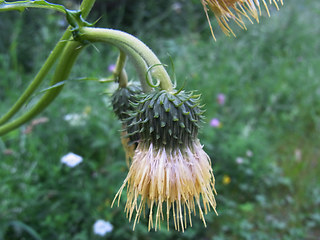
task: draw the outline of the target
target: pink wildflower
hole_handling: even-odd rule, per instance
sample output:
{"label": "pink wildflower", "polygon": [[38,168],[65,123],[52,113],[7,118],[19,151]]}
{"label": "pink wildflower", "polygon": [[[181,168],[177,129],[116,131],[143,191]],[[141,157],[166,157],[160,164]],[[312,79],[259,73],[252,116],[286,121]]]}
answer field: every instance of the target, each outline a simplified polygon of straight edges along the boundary
{"label": "pink wildflower", "polygon": [[223,93],[219,93],[217,96],[217,101],[219,105],[224,105],[225,103],[226,97]]}
{"label": "pink wildflower", "polygon": [[108,71],[112,73],[115,71],[116,65],[114,64],[110,64],[108,67]]}
{"label": "pink wildflower", "polygon": [[220,119],[214,118],[210,121],[210,125],[215,128],[220,128],[222,125],[220,121],[218,120]]}

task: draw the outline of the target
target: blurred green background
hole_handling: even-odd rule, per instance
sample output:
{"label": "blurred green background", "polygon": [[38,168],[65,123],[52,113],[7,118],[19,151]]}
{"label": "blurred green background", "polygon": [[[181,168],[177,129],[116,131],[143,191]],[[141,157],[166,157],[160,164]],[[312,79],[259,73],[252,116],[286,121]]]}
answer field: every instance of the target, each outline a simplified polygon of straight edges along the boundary
{"label": "blurred green background", "polygon": [[[119,136],[121,127],[111,110],[109,94],[115,86],[89,81],[74,81],[81,77],[103,78],[109,75],[108,66],[116,61],[117,49],[101,44],[90,46],[81,54],[63,91],[50,107],[37,117],[48,121],[38,125],[30,123],[0,138],[0,240],[33,239],[59,240],[112,239],[180,239],[225,240],[230,239],[263,240],[320,239],[320,55],[320,1],[298,0],[285,1],[279,12],[270,7],[272,17],[268,18],[264,12],[259,24],[247,24],[247,32],[233,25],[237,38],[227,38],[213,21],[217,42],[213,41],[200,1],[196,0],[135,0],[98,0],[88,20],[93,21],[102,16],[97,26],[121,29],[137,36],[153,49],[163,62],[170,66],[170,57],[174,63],[174,70],[168,66],[169,73],[176,75],[178,88],[185,84],[187,90],[198,90],[206,107],[206,120],[199,136],[204,148],[212,160],[218,194],[217,199],[219,217],[210,212],[206,217],[208,227],[204,227],[198,216],[193,217],[194,226],[184,232],[166,231],[165,223],[161,232],[147,231],[147,220],[143,219],[134,232],[124,213],[125,197],[121,200],[120,207],[110,208],[111,202],[128,172]],[[4,114],[20,95],[36,73],[67,26],[63,16],[50,11],[31,9],[22,13],[10,12],[0,13],[0,115]],[[110,222],[114,229],[103,237],[94,234],[93,225],[98,218]],[[73,168],[61,164],[60,158],[70,152],[83,156],[83,162]],[[32,106],[41,95],[40,91],[48,86],[51,74],[22,110],[23,113]],[[129,61],[127,68],[130,80],[138,80],[135,71]],[[75,1],[55,1],[75,10],[79,3]],[[211,119],[220,120],[220,127],[210,126]],[[217,99],[222,93],[225,98],[224,104]]]}

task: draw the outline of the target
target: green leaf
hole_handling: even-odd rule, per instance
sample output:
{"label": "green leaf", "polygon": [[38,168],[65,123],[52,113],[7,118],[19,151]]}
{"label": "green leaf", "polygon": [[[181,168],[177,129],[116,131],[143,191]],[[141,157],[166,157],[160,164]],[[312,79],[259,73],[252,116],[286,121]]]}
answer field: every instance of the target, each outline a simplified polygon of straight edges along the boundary
{"label": "green leaf", "polygon": [[37,240],[41,240],[41,238],[39,234],[32,228],[24,223],[19,221],[11,221],[8,225],[8,226],[12,226],[13,227],[24,231],[30,235],[33,239]]}
{"label": "green leaf", "polygon": [[61,5],[55,4],[50,3],[43,0],[26,1],[6,2],[3,0],[1,1],[0,2],[0,12],[3,11],[12,11],[16,10],[19,11],[23,11],[27,8],[45,8],[54,10],[66,13],[66,11],[65,7]]}

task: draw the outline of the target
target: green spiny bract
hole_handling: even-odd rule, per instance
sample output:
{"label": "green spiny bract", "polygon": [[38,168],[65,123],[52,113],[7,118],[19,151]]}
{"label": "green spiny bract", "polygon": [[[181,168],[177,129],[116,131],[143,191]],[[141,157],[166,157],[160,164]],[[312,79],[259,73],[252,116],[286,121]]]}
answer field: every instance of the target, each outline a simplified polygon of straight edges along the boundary
{"label": "green spiny bract", "polygon": [[140,87],[134,84],[129,84],[127,87],[123,88],[118,88],[113,94],[111,98],[112,100],[112,104],[113,110],[117,116],[121,121],[123,121],[129,117],[129,112],[133,110],[134,110],[132,103],[136,103],[137,101],[136,97],[142,93],[140,92],[142,92]]}
{"label": "green spiny bract", "polygon": [[200,95],[192,95],[192,93],[187,93],[183,91],[175,93],[171,93],[163,90],[161,91],[154,91],[139,98],[140,99],[136,105],[136,108],[130,119],[130,124],[128,124],[128,128],[132,127],[136,128],[136,132],[128,131],[129,134],[140,134],[140,139],[152,143],[157,147],[162,147],[164,146],[173,148],[178,147],[185,146],[191,143],[192,140],[197,137],[199,125],[203,117],[203,111],[199,105],[200,99]]}

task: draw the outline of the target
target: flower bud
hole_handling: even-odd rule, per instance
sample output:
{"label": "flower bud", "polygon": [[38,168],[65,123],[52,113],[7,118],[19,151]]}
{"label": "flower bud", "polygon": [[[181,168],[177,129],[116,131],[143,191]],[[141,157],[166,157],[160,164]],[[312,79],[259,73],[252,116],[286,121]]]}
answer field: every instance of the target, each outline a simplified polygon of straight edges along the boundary
{"label": "flower bud", "polygon": [[139,134],[132,134],[129,136],[127,131],[133,132],[136,131],[135,126],[128,128],[127,124],[131,122],[127,119],[130,117],[130,111],[134,110],[133,104],[137,102],[137,98],[141,92],[141,88],[134,84],[129,84],[124,88],[120,87],[113,93],[112,98],[112,106],[115,113],[119,119],[123,122],[122,126],[123,130],[121,134],[121,141],[126,154],[126,162],[129,167],[130,161],[133,157],[136,146],[135,142],[137,142],[139,138]]}
{"label": "flower bud", "polygon": [[134,103],[138,100],[136,98],[141,92],[141,88],[134,84],[130,84],[126,86],[128,87],[122,88],[119,87],[113,94],[111,98],[113,110],[119,119],[123,121],[129,117],[128,112],[133,110],[132,103]]}

